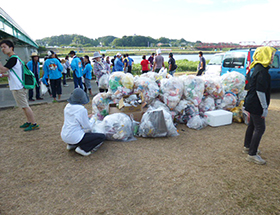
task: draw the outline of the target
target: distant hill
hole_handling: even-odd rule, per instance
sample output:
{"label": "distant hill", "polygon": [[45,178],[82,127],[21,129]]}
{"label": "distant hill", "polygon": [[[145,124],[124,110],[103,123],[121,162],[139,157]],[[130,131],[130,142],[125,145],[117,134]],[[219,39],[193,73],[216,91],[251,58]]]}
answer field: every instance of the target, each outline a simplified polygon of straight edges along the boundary
{"label": "distant hill", "polygon": [[36,43],[40,46],[83,46],[85,47],[96,46],[100,45],[100,41],[101,42],[103,46],[107,46],[117,37],[111,36],[100,37],[97,39],[93,39],[80,35],[74,34],[70,35],[64,34],[63,35],[48,37],[41,39],[36,40]]}
{"label": "distant hill", "polygon": [[122,38],[118,38],[113,36],[108,36],[100,37],[96,39],[92,39],[81,35],[74,34],[70,35],[64,34],[63,35],[48,37],[41,39],[36,40],[37,44],[40,46],[78,46],[85,47],[98,46],[102,45],[103,46],[107,46],[130,47],[137,47],[160,46],[166,47],[175,46],[179,46],[194,45],[195,43],[187,41],[183,38],[179,40],[162,37],[158,39],[155,39],[151,37],[140,36],[136,35],[132,36],[123,36]]}

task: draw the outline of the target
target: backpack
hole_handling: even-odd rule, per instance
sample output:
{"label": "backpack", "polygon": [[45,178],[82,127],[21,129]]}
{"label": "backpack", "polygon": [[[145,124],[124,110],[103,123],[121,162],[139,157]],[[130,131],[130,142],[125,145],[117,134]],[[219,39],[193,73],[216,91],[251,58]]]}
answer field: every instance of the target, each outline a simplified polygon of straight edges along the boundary
{"label": "backpack", "polygon": [[22,84],[25,89],[34,89],[35,85],[37,84],[35,76],[33,72],[29,70],[29,69],[25,63],[16,55],[13,55],[9,58],[14,57],[15,57],[21,62],[22,66],[22,79],[20,78],[19,77],[13,69],[11,69]]}

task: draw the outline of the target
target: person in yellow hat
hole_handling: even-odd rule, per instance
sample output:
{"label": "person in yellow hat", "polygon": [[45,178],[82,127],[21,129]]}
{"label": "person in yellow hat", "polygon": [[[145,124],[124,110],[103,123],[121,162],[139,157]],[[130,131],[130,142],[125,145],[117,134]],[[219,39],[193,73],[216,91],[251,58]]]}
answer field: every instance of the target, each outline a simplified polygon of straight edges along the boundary
{"label": "person in yellow hat", "polygon": [[[36,90],[36,100],[42,100],[44,99],[40,97],[40,86],[39,82],[40,76],[40,69],[39,56],[37,52],[33,52],[31,55],[31,59],[32,58],[27,64],[28,68],[34,73],[37,83],[35,88]],[[33,93],[34,95],[33,89],[29,89],[29,101],[36,101],[33,98]]]}
{"label": "person in yellow hat", "polygon": [[269,65],[273,63],[274,56],[276,51],[276,49],[272,47],[258,47],[253,56],[253,60],[254,60],[250,66],[250,69],[254,68],[253,72],[250,78],[250,83],[249,90],[245,99],[244,105],[245,109],[250,117],[249,123],[246,131],[244,143],[244,148],[243,152],[248,154],[246,160],[258,164],[264,164],[267,162],[260,157],[258,148],[260,143],[261,138],[265,131],[265,117],[267,116],[269,103],[270,103],[271,78],[269,72]]}

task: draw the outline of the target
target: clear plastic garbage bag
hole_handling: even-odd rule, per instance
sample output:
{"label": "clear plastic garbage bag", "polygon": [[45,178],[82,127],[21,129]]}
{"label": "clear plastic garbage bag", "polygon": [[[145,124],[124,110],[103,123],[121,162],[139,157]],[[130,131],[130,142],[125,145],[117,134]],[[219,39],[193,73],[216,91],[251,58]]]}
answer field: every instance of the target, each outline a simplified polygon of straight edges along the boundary
{"label": "clear plastic garbage bag", "polygon": [[199,106],[199,109],[200,113],[205,113],[203,112],[215,110],[216,106],[215,108],[215,101],[213,97],[209,96],[205,96]]}
{"label": "clear plastic garbage bag", "polygon": [[109,74],[105,73],[107,74],[103,74],[100,78],[98,82],[98,87],[102,89],[108,89],[109,85]]}
{"label": "clear plastic garbage bag", "polygon": [[139,136],[146,137],[158,137],[173,136],[177,136],[179,135],[175,126],[174,126],[171,114],[166,111],[165,110],[160,108],[158,109],[152,109],[152,108],[146,112],[142,117],[139,129]]}
{"label": "clear plastic garbage bag", "polygon": [[199,130],[207,126],[207,123],[205,119],[199,115],[197,115],[193,117],[188,121],[187,126],[188,127],[194,129]]}
{"label": "clear plastic garbage bag", "polygon": [[172,111],[176,106],[177,106],[181,99],[183,94],[183,85],[182,80],[177,77],[172,77],[168,79],[162,79],[160,83],[160,89],[161,95],[160,93],[161,99]]}
{"label": "clear plastic garbage bag", "polygon": [[245,84],[245,76],[242,74],[238,72],[234,71],[226,73],[225,74],[221,76],[222,84],[223,87],[225,92],[231,92],[235,94],[238,94],[244,90]]}
{"label": "clear plastic garbage bag", "polygon": [[123,113],[113,113],[115,114],[108,115],[105,117],[103,121],[104,125],[104,133],[106,137],[107,140],[124,141],[129,141],[136,140],[136,139],[133,135],[133,122],[129,116]]}
{"label": "clear plastic garbage bag", "polygon": [[191,101],[194,105],[198,106],[201,102],[203,97],[204,91],[204,81],[202,77],[192,75],[188,75],[186,76],[182,76],[183,83],[184,89],[184,95],[186,99],[186,100]]}

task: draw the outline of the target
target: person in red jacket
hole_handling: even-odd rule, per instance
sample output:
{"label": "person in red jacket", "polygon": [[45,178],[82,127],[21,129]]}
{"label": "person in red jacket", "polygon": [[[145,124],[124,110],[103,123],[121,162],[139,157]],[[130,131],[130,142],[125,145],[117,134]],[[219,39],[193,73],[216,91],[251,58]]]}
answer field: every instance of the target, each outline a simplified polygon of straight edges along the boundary
{"label": "person in red jacket", "polygon": [[140,64],[141,64],[142,68],[142,73],[147,73],[149,70],[149,66],[150,62],[147,60],[146,59],[146,55],[143,55],[142,59],[143,59]]}

